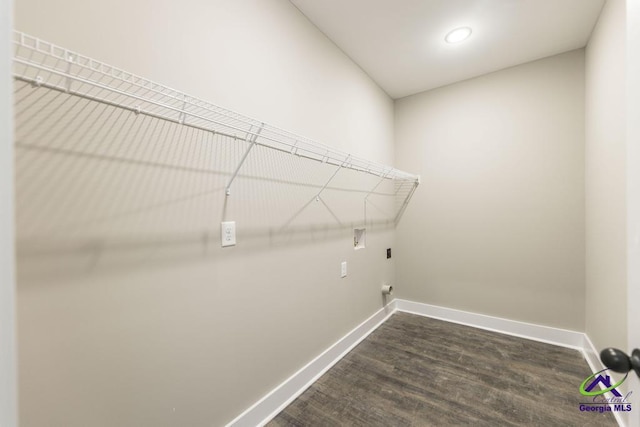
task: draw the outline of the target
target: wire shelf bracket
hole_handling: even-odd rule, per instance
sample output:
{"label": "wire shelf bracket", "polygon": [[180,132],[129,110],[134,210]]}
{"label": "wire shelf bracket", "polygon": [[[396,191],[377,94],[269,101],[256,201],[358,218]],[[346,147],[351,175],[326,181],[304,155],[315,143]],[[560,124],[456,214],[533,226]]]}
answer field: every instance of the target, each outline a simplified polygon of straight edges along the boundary
{"label": "wire shelf bracket", "polygon": [[385,180],[388,172],[386,172],[382,174],[380,179],[376,184],[365,196],[363,201],[364,205],[364,223],[366,226],[367,220],[367,202],[369,197]]}
{"label": "wire shelf bracket", "polygon": [[315,199],[316,201],[320,201],[320,197],[322,193],[327,187],[335,177],[338,173],[349,161],[351,157],[349,154],[345,159],[338,167],[330,177],[325,183],[316,195]]}
{"label": "wire shelf bracket", "polygon": [[244,153],[231,178],[225,189],[225,194],[229,197],[231,194],[231,186],[233,182],[237,176],[241,168],[248,156],[250,152],[255,145],[256,141],[264,126],[263,122],[255,134],[247,133],[247,138],[249,145]]}

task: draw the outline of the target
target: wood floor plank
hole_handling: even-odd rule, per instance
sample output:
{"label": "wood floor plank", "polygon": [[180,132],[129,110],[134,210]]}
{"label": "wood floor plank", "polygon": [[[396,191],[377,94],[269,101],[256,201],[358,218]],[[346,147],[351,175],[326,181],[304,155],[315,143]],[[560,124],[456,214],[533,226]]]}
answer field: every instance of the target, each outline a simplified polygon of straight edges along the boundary
{"label": "wood floor plank", "polygon": [[325,374],[269,423],[270,427],[291,426],[453,426],[463,425],[486,426],[617,426],[612,413],[579,412],[578,405],[585,400],[579,393],[578,386],[592,372],[579,351],[405,313],[396,313]]}

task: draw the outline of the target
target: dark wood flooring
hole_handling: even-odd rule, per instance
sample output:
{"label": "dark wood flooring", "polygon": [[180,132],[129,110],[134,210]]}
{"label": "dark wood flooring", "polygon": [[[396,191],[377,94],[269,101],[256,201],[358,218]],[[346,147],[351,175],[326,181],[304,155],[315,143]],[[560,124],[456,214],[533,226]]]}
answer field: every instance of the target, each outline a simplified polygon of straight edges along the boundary
{"label": "dark wood flooring", "polygon": [[574,350],[405,313],[396,313],[332,368],[267,425],[272,427],[283,426],[455,426],[460,425],[495,426],[618,426],[611,413],[579,412],[579,403],[585,401],[578,391],[580,384],[591,372],[581,353]]}

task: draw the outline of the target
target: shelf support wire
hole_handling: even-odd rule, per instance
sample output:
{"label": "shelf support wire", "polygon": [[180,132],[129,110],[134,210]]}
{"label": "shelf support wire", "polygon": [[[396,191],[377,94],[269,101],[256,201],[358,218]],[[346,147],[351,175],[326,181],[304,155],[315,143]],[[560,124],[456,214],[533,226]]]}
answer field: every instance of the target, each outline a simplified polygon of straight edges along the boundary
{"label": "shelf support wire", "polygon": [[66,93],[71,93],[73,80],[71,75],[73,60],[73,56],[67,51],[66,50],[65,55],[67,63],[66,71],[67,75],[66,81],[66,85],[65,89]]}
{"label": "shelf support wire", "polygon": [[366,228],[367,214],[366,216],[367,210],[367,201],[370,195],[384,182],[391,170],[390,170],[382,172],[380,179],[372,189],[365,195],[364,200],[364,224]]}
{"label": "shelf support wire", "polygon": [[364,199],[365,203],[369,197],[380,185],[387,177],[390,171],[386,171],[381,174],[381,178],[377,183],[366,195]]}
{"label": "shelf support wire", "polygon": [[247,133],[247,138],[249,145],[245,151],[230,180],[225,189],[225,193],[228,197],[231,193],[231,186],[233,182],[237,176],[241,168],[248,156],[253,147],[256,145],[256,141],[264,127],[264,123],[263,122],[255,133],[251,134],[251,127]]}
{"label": "shelf support wire", "polygon": [[320,200],[320,196],[341,169],[348,163],[351,158],[351,155],[348,155],[344,160],[338,167],[331,176],[326,182],[316,195],[315,200],[318,201]]}
{"label": "shelf support wire", "polygon": [[186,120],[187,114],[186,115],[187,101],[187,96],[185,95],[183,95],[183,105],[178,118],[178,123],[180,124],[184,124]]}
{"label": "shelf support wire", "polygon": [[[396,217],[394,219],[394,223],[397,224],[402,216],[411,199],[417,188],[420,183],[420,179],[419,177],[411,184],[411,188],[409,191],[397,213]],[[397,196],[397,191],[396,194]]]}

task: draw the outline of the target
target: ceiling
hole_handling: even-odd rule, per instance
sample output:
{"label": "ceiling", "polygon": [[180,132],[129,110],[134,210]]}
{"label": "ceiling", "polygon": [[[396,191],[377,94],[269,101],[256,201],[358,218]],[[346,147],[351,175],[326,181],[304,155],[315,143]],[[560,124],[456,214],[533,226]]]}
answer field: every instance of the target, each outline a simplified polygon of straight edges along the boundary
{"label": "ceiling", "polygon": [[[605,0],[290,0],[299,10],[354,61],[394,99],[403,97],[519,64],[583,47],[587,42]],[[444,38],[449,31],[460,26],[472,27],[473,32],[470,38],[457,44],[446,44]]]}

